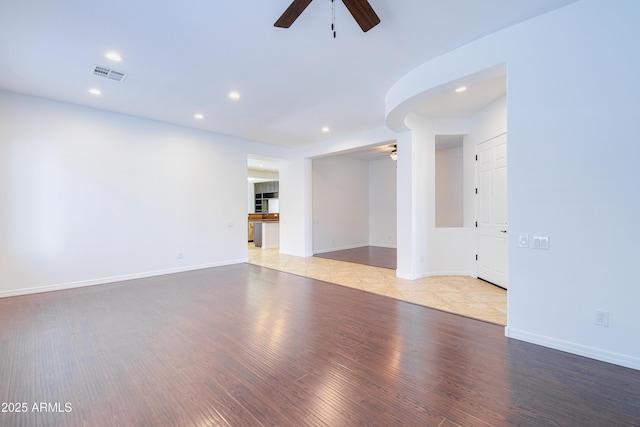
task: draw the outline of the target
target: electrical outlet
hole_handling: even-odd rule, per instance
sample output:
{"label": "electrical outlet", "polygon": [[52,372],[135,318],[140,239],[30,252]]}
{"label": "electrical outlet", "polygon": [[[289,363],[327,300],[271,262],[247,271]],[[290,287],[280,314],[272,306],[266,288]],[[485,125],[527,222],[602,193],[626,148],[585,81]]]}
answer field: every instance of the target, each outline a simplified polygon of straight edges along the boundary
{"label": "electrical outlet", "polygon": [[599,326],[608,327],[609,325],[609,313],[608,311],[600,310],[596,310],[595,315],[595,324]]}
{"label": "electrical outlet", "polygon": [[183,259],[183,252],[177,252],[177,259],[179,260]]}

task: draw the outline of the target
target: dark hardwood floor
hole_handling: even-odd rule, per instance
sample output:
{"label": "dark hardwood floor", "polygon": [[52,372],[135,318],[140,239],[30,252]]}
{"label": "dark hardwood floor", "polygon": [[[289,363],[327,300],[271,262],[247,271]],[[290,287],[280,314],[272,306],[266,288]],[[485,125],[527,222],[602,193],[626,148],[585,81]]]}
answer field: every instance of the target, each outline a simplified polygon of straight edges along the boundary
{"label": "dark hardwood floor", "polygon": [[314,254],[315,257],[331,259],[335,260],[386,268],[395,270],[397,267],[397,249],[393,248],[389,248],[372,246],[366,246],[357,248]]}
{"label": "dark hardwood floor", "polygon": [[[476,426],[640,426],[640,372],[505,338],[502,327],[357,290],[247,264],[237,265],[70,290],[0,299],[0,401],[7,412],[0,412],[0,426]],[[15,412],[16,404],[26,403],[26,412]]]}

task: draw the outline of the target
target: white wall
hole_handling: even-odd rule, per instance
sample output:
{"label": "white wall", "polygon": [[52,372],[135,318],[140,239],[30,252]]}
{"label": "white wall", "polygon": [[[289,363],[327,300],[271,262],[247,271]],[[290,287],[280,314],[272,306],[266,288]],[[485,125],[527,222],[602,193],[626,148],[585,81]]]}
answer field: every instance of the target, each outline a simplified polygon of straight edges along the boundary
{"label": "white wall", "polygon": [[[361,148],[393,142],[396,137],[395,133],[385,126],[309,145],[305,145],[295,149],[289,149],[286,153],[280,152],[276,157],[284,159],[280,164],[280,203],[281,253],[305,257],[313,256],[312,236],[313,232],[312,209],[312,158],[316,158],[343,153]],[[267,147],[273,152],[277,151],[277,147]],[[262,151],[266,147],[261,146]]]}
{"label": "white wall", "polygon": [[280,219],[280,253],[303,257],[313,256],[312,239],[312,198],[313,194],[312,183],[312,159],[300,158],[284,161],[280,165],[279,175]]}
{"label": "white wall", "polygon": [[335,156],[321,159],[313,159],[313,252],[318,253],[364,246],[369,245],[369,170],[367,161],[343,156]]}
{"label": "white wall", "polygon": [[[635,140],[640,132],[638,113],[640,59],[631,53],[640,38],[640,3],[633,0],[611,2],[585,1],[520,27],[513,33],[517,40],[531,42],[527,52],[515,52],[509,66],[509,209],[511,240],[509,251],[510,286],[509,301],[509,335],[640,368],[640,327],[640,281],[637,274],[637,257],[640,252],[638,221],[640,217],[640,176],[637,165],[640,147]],[[519,234],[550,236],[551,250],[545,251],[518,248],[515,240]],[[610,326],[606,328],[594,325],[595,309],[610,311]]]}
{"label": "white wall", "polygon": [[423,117],[413,114],[406,118],[412,130],[398,134],[397,143],[398,154],[397,169],[397,276],[404,279],[413,280],[427,275],[428,268],[427,249],[427,228],[434,220],[435,211],[433,207],[434,193],[434,174],[435,133],[430,131]]}
{"label": "white wall", "polygon": [[[640,284],[636,275],[637,256],[640,252],[637,220],[640,216],[640,199],[637,195],[640,182],[636,159],[640,157],[640,145],[633,140],[640,132],[640,122],[637,117],[640,94],[640,57],[631,54],[640,35],[640,2],[633,0],[600,1],[584,0],[486,37],[443,55],[413,71],[395,85],[387,96],[387,113],[398,112],[402,103],[436,86],[501,63],[508,63],[508,136],[509,140],[508,193],[509,235],[508,265],[509,271],[508,336],[635,368],[640,369],[640,314],[636,304],[640,299]],[[550,236],[550,251],[518,248],[517,239],[520,234]],[[606,328],[594,324],[596,308],[610,311],[610,325]]]}
{"label": "white wall", "polygon": [[397,226],[396,197],[397,189],[396,162],[387,157],[370,161],[368,165],[369,169],[369,245],[373,246],[395,248],[397,243]]}
{"label": "white wall", "polygon": [[475,157],[477,144],[493,138],[506,132],[507,118],[507,110],[506,97],[502,97],[479,111],[469,118],[463,119],[457,124],[459,133],[466,129],[467,134],[464,138],[462,150],[462,158],[457,161],[462,161],[462,208],[463,212],[462,227],[446,228],[435,228],[429,241],[431,250],[431,271],[427,274],[462,274],[477,277],[477,263],[474,258],[477,251],[477,229],[475,225],[477,218],[476,196],[475,192],[477,171]]}
{"label": "white wall", "polygon": [[243,261],[247,259],[246,236],[246,155],[239,140],[117,114],[0,91],[0,228],[0,248],[0,296],[105,282],[119,279]]}
{"label": "white wall", "polygon": [[248,182],[247,185],[247,206],[248,214],[256,213],[255,212],[255,186],[253,182]]}
{"label": "white wall", "polygon": [[436,149],[435,158],[435,223],[436,227],[462,227],[463,223],[463,149],[461,144],[460,146],[456,147]]}
{"label": "white wall", "polygon": [[[465,227],[436,228],[436,190],[435,186],[436,172],[435,160],[436,156],[435,141],[437,135],[462,135],[470,132],[470,119],[440,119],[411,114],[407,117],[406,124],[411,130],[406,141],[399,146],[398,175],[404,177],[403,182],[398,184],[398,225],[399,233],[408,234],[404,239],[404,249],[398,242],[398,277],[409,279],[439,275],[475,275],[475,229],[465,223]],[[475,174],[475,164],[463,161],[467,169],[463,170],[463,182],[467,182],[467,176]],[[471,193],[465,192],[464,204],[473,206],[475,201]],[[410,163],[400,161],[400,154],[409,150]],[[407,259],[411,259],[411,264],[407,264]]]}

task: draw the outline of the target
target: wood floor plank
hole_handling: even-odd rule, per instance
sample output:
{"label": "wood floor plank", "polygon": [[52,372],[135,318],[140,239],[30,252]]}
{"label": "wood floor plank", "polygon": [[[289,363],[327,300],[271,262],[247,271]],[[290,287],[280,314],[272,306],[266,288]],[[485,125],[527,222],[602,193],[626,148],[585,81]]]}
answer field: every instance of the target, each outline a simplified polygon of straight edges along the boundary
{"label": "wood floor plank", "polygon": [[[539,426],[640,426],[640,372],[505,338],[502,327],[346,287],[244,264],[83,288],[0,299],[0,402],[26,402],[29,406],[27,413],[0,412],[1,426],[297,426]],[[42,403],[50,410],[34,411],[32,405]],[[64,412],[67,402],[73,410]]]}
{"label": "wood floor plank", "polygon": [[315,257],[330,259],[347,262],[396,270],[397,265],[397,248],[391,248],[372,246],[365,246],[356,248],[314,254]]}

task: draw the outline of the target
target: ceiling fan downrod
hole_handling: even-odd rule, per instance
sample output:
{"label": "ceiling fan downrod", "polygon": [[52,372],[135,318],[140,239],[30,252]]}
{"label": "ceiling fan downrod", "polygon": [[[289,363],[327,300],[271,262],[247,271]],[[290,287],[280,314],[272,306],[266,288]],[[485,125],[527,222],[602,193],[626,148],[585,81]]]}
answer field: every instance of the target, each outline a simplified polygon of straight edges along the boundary
{"label": "ceiling fan downrod", "polygon": [[335,0],[331,0],[332,4],[332,20],[331,29],[333,33],[333,37],[334,39],[336,38],[335,23]]}

